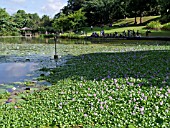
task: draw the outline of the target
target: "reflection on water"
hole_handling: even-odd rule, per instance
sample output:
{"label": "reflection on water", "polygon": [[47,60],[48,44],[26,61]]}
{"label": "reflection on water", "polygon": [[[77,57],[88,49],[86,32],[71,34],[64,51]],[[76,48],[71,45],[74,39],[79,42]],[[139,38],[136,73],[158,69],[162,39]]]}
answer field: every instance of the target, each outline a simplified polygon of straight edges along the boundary
{"label": "reflection on water", "polygon": [[37,63],[33,63],[29,62],[31,63],[1,63],[0,66],[0,84],[4,83],[8,83],[21,81],[27,78],[28,76],[27,77],[28,73],[29,73],[36,70],[36,65],[38,65]]}

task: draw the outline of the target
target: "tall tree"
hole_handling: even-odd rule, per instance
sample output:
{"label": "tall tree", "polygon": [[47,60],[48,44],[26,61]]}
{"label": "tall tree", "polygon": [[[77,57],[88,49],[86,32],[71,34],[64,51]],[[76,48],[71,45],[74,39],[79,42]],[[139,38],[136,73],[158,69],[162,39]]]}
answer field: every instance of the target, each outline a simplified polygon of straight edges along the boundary
{"label": "tall tree", "polygon": [[19,30],[16,28],[16,23],[13,22],[11,17],[6,11],[6,9],[4,9],[0,8],[0,35],[13,35],[11,34],[15,35],[17,32],[17,35]]}
{"label": "tall tree", "polygon": [[27,25],[29,21],[29,17],[25,11],[23,10],[18,10],[13,16],[14,21],[18,26],[16,27],[20,28],[27,27]]}
{"label": "tall tree", "polygon": [[85,16],[85,12],[82,11],[82,9],[79,10],[74,12],[75,13],[71,13],[68,15],[64,15],[66,14],[61,13],[59,17],[54,20],[53,27],[55,27],[55,29],[60,31],[67,30],[77,30],[78,28],[83,26],[85,22],[86,17]]}
{"label": "tall tree", "polygon": [[28,14],[29,20],[28,18],[29,21],[27,23],[27,27],[29,27],[35,30],[37,30],[40,25],[40,18],[38,14],[36,13],[33,14],[29,13]]}

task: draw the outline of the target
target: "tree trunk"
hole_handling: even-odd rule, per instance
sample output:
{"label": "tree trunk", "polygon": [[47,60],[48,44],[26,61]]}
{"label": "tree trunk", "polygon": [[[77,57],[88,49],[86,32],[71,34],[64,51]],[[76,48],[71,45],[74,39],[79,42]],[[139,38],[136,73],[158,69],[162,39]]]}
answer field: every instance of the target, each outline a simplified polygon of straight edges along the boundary
{"label": "tree trunk", "polygon": [[134,23],[136,26],[137,22],[137,17],[135,15],[135,19]]}
{"label": "tree trunk", "polygon": [[137,25],[137,14],[135,12],[135,19],[134,24]]}
{"label": "tree trunk", "polygon": [[140,24],[142,24],[142,22],[143,14],[141,12],[140,19]]}
{"label": "tree trunk", "polygon": [[140,24],[142,24],[142,16],[140,16]]}

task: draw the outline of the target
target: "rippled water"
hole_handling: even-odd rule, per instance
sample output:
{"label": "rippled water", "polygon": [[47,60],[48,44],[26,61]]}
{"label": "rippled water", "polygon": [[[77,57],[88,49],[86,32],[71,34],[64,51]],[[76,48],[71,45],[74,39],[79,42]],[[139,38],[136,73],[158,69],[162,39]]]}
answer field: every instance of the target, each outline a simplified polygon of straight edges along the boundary
{"label": "rippled water", "polygon": [[1,63],[0,66],[0,84],[7,83],[17,82],[22,81],[27,78],[29,77],[29,73],[30,73],[36,70],[37,63],[29,62],[25,63]]}

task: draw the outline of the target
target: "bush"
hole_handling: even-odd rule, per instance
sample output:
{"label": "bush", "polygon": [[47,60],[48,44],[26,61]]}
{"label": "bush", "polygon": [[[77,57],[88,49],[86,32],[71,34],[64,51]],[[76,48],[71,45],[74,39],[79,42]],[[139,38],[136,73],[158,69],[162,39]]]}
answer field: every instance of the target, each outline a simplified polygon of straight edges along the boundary
{"label": "bush", "polygon": [[65,38],[70,39],[84,39],[84,36],[82,36],[75,34],[71,32],[72,33],[62,34],[61,33],[60,38],[67,39]]}
{"label": "bush", "polygon": [[53,34],[49,34],[45,35],[44,33],[43,37],[46,38],[54,38],[55,35]]}
{"label": "bush", "polygon": [[17,32],[13,32],[12,31],[11,36],[20,36],[21,34]]}
{"label": "bush", "polygon": [[158,21],[153,21],[149,23],[148,22],[147,27],[148,29],[152,29],[159,30],[161,27],[161,23]]}
{"label": "bush", "polygon": [[168,23],[163,25],[162,29],[165,30],[170,30],[170,22]]}

